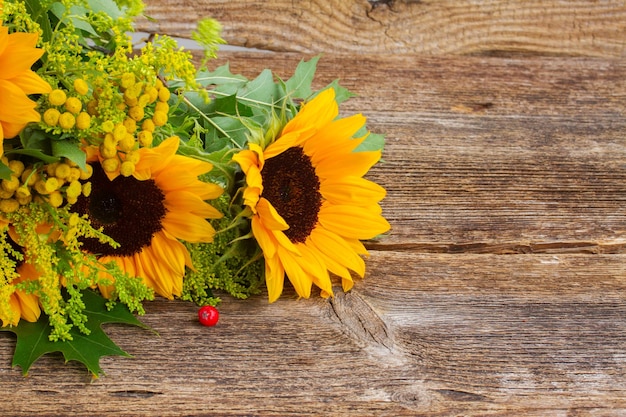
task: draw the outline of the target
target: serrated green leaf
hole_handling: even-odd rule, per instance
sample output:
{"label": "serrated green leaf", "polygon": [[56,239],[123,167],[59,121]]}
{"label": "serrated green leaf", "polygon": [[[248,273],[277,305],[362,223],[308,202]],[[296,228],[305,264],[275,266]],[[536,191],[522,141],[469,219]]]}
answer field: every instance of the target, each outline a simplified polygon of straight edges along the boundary
{"label": "serrated green leaf", "polygon": [[[333,88],[335,91],[335,99],[339,105],[351,98],[357,95],[353,93],[348,90],[348,89],[344,87],[339,84],[339,80],[335,80],[329,84],[326,88]],[[323,91],[324,89],[320,90]]]}
{"label": "serrated green leaf", "polygon": [[238,98],[245,99],[248,104],[266,107],[272,107],[276,105],[280,106],[279,101],[286,96],[283,88],[274,82],[274,78],[272,72],[268,69],[264,69],[255,79],[249,82],[241,89],[237,95]]}
{"label": "serrated green leaf", "polygon": [[106,306],[107,300],[91,290],[85,290],[82,298],[86,307],[84,312],[88,319],[86,326],[91,332],[86,335],[73,328],[70,332],[73,340],[51,342],[49,338],[51,327],[45,314],[36,322],[32,323],[21,320],[17,326],[0,328],[0,331],[8,331],[16,334],[17,339],[12,366],[20,366],[23,374],[27,374],[32,364],[43,355],[54,352],[61,352],[66,361],[74,360],[84,364],[93,375],[97,376],[103,373],[99,363],[101,356],[124,356],[129,357],[130,355],[117,346],[106,334],[100,326],[106,323],[115,323],[132,325],[148,329],[128,309],[125,305],[118,303],[109,311]]}
{"label": "serrated green leaf", "polygon": [[[385,143],[385,139],[384,135],[375,133],[370,133],[366,139],[355,149],[355,152],[376,151],[383,150]],[[358,134],[354,136],[358,136]]]}
{"label": "serrated green leaf", "polygon": [[51,145],[52,155],[56,157],[64,157],[75,163],[82,169],[86,169],[86,154],[81,148],[78,142],[71,141],[65,140],[52,140]]}
{"label": "serrated green leaf", "polygon": [[317,63],[321,57],[317,56],[307,61],[301,60],[296,68],[291,78],[285,82],[285,87],[287,94],[294,98],[306,99],[313,93],[311,86],[316,71]]}

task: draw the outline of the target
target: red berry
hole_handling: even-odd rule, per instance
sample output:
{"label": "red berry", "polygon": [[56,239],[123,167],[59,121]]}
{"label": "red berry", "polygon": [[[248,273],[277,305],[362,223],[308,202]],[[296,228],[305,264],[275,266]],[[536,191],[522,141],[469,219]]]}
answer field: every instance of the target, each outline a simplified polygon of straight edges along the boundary
{"label": "red berry", "polygon": [[219,319],[219,311],[215,307],[208,305],[199,308],[198,315],[200,323],[205,326],[215,326]]}

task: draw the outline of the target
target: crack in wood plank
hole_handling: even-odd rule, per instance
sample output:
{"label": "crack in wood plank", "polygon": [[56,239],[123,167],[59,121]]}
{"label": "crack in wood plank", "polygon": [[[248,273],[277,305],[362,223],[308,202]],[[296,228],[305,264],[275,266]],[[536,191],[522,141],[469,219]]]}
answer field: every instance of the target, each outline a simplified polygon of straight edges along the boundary
{"label": "crack in wood plank", "polygon": [[395,353],[397,349],[391,332],[386,323],[361,295],[356,292],[351,292],[345,293],[337,290],[335,296],[330,299],[329,306],[329,315],[340,323],[342,330],[363,345],[376,348],[382,348],[388,352]]}

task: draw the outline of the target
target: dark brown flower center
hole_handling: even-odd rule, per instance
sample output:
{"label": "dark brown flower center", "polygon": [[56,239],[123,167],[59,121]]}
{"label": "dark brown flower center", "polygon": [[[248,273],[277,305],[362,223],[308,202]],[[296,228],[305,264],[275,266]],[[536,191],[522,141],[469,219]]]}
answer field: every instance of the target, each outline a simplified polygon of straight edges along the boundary
{"label": "dark brown flower center", "polygon": [[145,247],[150,245],[152,236],[163,228],[162,221],[166,213],[163,193],[154,180],[139,181],[133,177],[126,177],[120,176],[110,181],[99,164],[93,164],[93,175],[89,180],[92,186],[92,191],[89,197],[80,196],[76,203],[72,206],[72,210],[82,215],[87,213],[93,227],[97,229],[102,227],[104,233],[120,244],[119,248],[114,248],[93,238],[82,238],[83,249],[97,255],[128,256],[138,253]]}
{"label": "dark brown flower center", "polygon": [[267,199],[288,224],[289,228],[284,233],[293,243],[300,243],[304,242],[316,225],[321,204],[320,183],[310,159],[303,151],[301,147],[292,147],[278,155],[266,160],[262,171],[263,185],[262,197]]}

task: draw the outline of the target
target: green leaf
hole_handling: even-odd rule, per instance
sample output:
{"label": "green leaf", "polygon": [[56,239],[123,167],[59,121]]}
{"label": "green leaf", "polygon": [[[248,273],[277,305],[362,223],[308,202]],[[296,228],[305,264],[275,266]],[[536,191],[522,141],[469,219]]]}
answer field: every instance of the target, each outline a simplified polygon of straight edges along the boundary
{"label": "green leaf", "polygon": [[317,63],[321,57],[317,56],[308,61],[301,60],[291,78],[285,82],[285,88],[288,95],[292,96],[292,98],[299,98],[304,99],[310,97],[313,92],[311,86],[316,71]]}
{"label": "green leaf", "polygon": [[[97,37],[99,36],[98,32],[96,31],[90,23],[85,20],[85,17],[88,13],[90,11],[83,7],[77,6],[72,6],[70,9],[69,19],[74,27],[75,28],[86,32]],[[56,2],[51,6],[50,10],[59,20],[63,20],[67,9],[61,2]]]}
{"label": "green leaf", "polygon": [[88,0],[88,9],[95,13],[99,12],[103,12],[109,16],[114,20],[120,19],[124,16],[124,12],[118,5],[114,0]]}
{"label": "green leaf", "polygon": [[234,93],[238,88],[243,86],[248,80],[247,78],[241,75],[235,75],[230,72],[229,64],[227,63],[210,72],[206,70],[200,71],[197,76],[197,81],[204,86],[214,85],[218,86],[229,85],[233,87],[233,90],[230,94]]}
{"label": "green leaf", "polygon": [[[329,84],[326,88],[333,88],[335,91],[335,98],[338,104],[341,104],[351,98],[357,95],[353,93],[348,90],[348,89],[344,87],[339,84],[339,80],[335,80]],[[323,89],[319,91],[323,91]]]}
{"label": "green leaf", "polygon": [[[383,150],[385,143],[385,139],[384,135],[375,133],[370,133],[366,139],[355,149],[355,152],[372,151],[376,151]],[[358,136],[358,134],[354,136]]]}
{"label": "green leaf", "polygon": [[91,332],[87,335],[82,333],[73,327],[70,331],[73,340],[51,342],[49,338],[51,327],[46,316],[42,315],[38,321],[33,324],[22,319],[17,326],[0,328],[0,331],[8,331],[16,334],[17,340],[12,365],[21,367],[23,375],[27,374],[32,364],[43,355],[54,352],[61,352],[66,361],[74,360],[84,364],[93,375],[97,376],[103,373],[98,361],[104,356],[130,356],[113,342],[102,329],[101,325],[105,323],[116,323],[133,325],[143,328],[148,328],[131,313],[125,305],[118,303],[110,310],[106,309],[107,300],[91,290],[85,290],[82,297],[85,307],[84,313],[88,319],[86,326]]}
{"label": "green leaf", "polygon": [[53,32],[47,13],[48,10],[43,8],[40,0],[26,0],[25,3],[28,11],[31,17],[39,24],[41,28],[43,33],[42,39],[45,43],[51,40]]}
{"label": "green leaf", "polygon": [[4,179],[9,180],[11,179],[12,170],[6,165],[4,163],[0,162],[0,179]]}
{"label": "green leaf", "polygon": [[81,149],[79,143],[71,140],[52,140],[51,142],[52,154],[56,157],[64,157],[79,165],[78,166],[82,169],[86,169],[86,156],[85,152]]}

